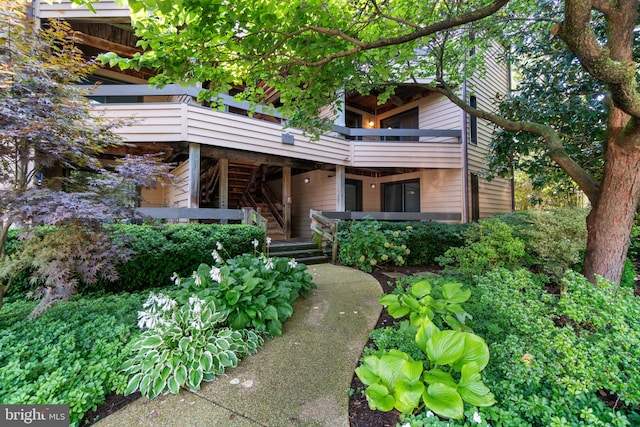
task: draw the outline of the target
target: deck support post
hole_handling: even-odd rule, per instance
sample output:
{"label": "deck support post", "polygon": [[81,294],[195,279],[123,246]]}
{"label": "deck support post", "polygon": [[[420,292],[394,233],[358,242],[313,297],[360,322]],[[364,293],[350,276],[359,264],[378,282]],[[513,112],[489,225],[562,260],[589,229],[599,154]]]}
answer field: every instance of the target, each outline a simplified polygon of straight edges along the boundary
{"label": "deck support post", "polygon": [[291,237],[291,228],[292,206],[291,176],[291,167],[286,166],[282,168],[282,183],[283,211],[284,227],[285,240],[289,240]]}

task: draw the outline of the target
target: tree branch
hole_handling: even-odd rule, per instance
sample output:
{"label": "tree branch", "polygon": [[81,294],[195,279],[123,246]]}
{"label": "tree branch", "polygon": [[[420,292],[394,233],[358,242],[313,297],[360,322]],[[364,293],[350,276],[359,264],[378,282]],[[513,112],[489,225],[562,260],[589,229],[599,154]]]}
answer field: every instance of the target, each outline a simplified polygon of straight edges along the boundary
{"label": "tree branch", "polygon": [[580,187],[585,193],[592,204],[596,204],[599,197],[599,184],[592,178],[590,174],[577,163],[567,154],[561,141],[560,135],[551,127],[543,124],[525,121],[513,121],[496,114],[470,106],[453,92],[444,82],[443,84],[432,89],[436,92],[442,94],[463,110],[468,113],[479,118],[487,120],[506,130],[529,132],[540,136],[544,141],[549,151],[549,155]]}
{"label": "tree branch", "polygon": [[371,42],[364,42],[335,29],[312,26],[308,26],[288,35],[266,54],[262,58],[274,55],[278,48],[282,47],[285,41],[309,31],[337,36],[349,42],[356,47],[335,53],[317,61],[292,60],[294,65],[312,67],[320,67],[340,58],[352,56],[359,52],[385,47],[398,45],[410,42],[420,38],[428,36],[444,30],[456,27],[482,19],[493,14],[507,4],[511,0],[496,0],[487,6],[470,12],[465,13],[459,16],[438,22],[401,36],[381,39]]}
{"label": "tree branch", "polygon": [[[613,100],[617,107],[633,117],[640,117],[640,95],[637,90],[637,83],[635,77],[637,65],[633,57],[633,30],[638,18],[637,7],[637,0],[621,0],[616,7],[605,0],[594,0],[590,1],[576,0],[566,0],[565,5],[565,18],[564,22],[554,27],[552,33],[558,35],[578,58],[583,66],[591,75],[609,85]],[[607,46],[601,46],[591,24],[591,14],[592,8],[603,13],[607,22]]]}

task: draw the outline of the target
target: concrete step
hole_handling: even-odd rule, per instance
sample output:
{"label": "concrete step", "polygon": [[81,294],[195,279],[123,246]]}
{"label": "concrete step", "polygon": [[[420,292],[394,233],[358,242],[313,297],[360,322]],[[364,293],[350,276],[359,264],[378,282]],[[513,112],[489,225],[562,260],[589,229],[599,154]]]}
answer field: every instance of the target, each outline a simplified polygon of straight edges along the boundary
{"label": "concrete step", "polygon": [[269,255],[279,257],[295,258],[297,262],[303,263],[308,265],[329,262],[327,257],[313,242],[274,242],[269,249]]}

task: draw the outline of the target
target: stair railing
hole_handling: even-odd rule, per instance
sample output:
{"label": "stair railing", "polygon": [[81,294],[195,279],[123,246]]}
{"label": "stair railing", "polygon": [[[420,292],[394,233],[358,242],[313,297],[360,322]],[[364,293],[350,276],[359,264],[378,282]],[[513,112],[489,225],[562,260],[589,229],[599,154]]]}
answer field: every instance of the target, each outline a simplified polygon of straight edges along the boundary
{"label": "stair railing", "polygon": [[322,215],[322,211],[310,210],[311,226],[311,230],[319,235],[324,239],[328,240],[332,245],[332,263],[335,263],[337,259],[337,236],[339,220],[330,219]]}
{"label": "stair railing", "polygon": [[276,196],[271,189],[265,182],[260,182],[260,188],[263,198],[266,202],[269,208],[270,212],[280,227],[284,229],[284,219],[274,200],[278,200]]}
{"label": "stair railing", "polygon": [[254,225],[260,227],[264,230],[266,236],[268,225],[268,220],[262,216],[254,209],[250,207],[242,207],[243,217],[243,224]]}

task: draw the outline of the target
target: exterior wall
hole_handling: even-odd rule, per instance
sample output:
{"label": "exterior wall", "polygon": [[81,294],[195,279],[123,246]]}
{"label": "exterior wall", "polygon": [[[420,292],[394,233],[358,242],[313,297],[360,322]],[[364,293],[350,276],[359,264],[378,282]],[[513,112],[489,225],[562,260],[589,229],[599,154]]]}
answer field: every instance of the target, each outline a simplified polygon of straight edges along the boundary
{"label": "exterior wall", "polygon": [[[381,190],[380,179],[372,177],[349,174],[346,174],[346,179],[350,179],[362,181],[362,207],[364,212],[379,211],[380,207],[381,198],[380,194]],[[370,188],[373,183],[376,188]]]}
{"label": "exterior wall", "polygon": [[463,192],[461,178],[462,170],[444,169],[430,169],[421,172],[421,212],[444,213],[458,213],[462,212]]}
{"label": "exterior wall", "polygon": [[189,193],[188,189],[189,177],[189,162],[186,161],[179,164],[172,172],[179,180],[179,185],[175,187],[169,187],[165,192],[164,206],[170,207],[185,208],[189,206]]}
{"label": "exterior wall", "polygon": [[[497,58],[502,48],[496,45],[490,54],[487,54],[486,67],[486,76],[481,80],[476,77],[469,80],[467,96],[476,95],[478,107],[489,111],[495,111],[498,105],[495,97],[497,93],[506,94],[510,86],[510,76],[508,68],[504,63],[499,62]],[[490,182],[480,176],[479,181],[480,217],[485,218],[496,212],[509,212],[512,208],[512,202],[511,181],[503,178],[498,178]],[[493,125],[486,121],[478,119],[478,145],[468,143],[468,163],[469,173],[481,174],[487,170],[485,156],[488,151],[494,130]],[[469,194],[469,209],[471,209],[471,188]],[[471,220],[471,212],[468,216]]]}
{"label": "exterior wall", "polygon": [[142,189],[141,193],[143,200],[141,203],[140,207],[146,208],[149,207],[164,207],[165,198],[165,194],[164,187],[159,186],[155,189]]}
{"label": "exterior wall", "polygon": [[[316,170],[307,173],[299,174],[292,176],[292,237],[311,237],[309,213],[310,209],[330,211],[336,211],[336,183],[335,172],[320,170]],[[304,183],[304,178],[310,178],[309,184]]]}

